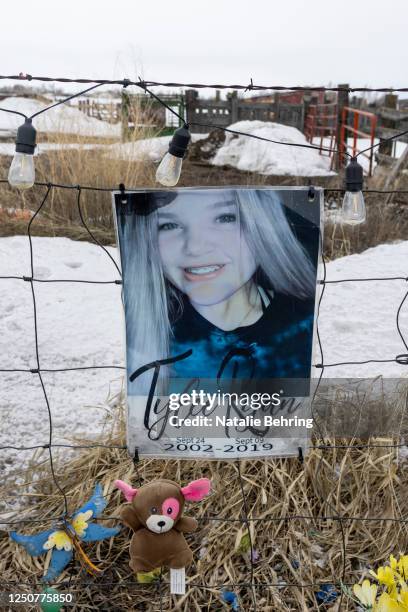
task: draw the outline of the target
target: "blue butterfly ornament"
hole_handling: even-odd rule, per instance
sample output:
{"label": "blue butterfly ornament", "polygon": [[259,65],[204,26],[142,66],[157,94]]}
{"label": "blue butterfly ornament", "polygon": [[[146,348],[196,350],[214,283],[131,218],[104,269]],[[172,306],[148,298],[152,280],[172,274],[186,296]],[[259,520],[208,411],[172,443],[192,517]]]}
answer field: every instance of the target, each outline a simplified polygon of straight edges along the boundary
{"label": "blue butterfly ornament", "polygon": [[43,582],[53,582],[62,572],[71,560],[75,549],[81,562],[89,573],[96,574],[102,572],[90,560],[80,545],[84,542],[94,542],[115,536],[120,531],[121,527],[109,528],[91,521],[100,516],[107,504],[103,494],[101,485],[97,483],[92,496],[89,501],[85,504],[68,519],[56,525],[50,529],[34,535],[25,535],[14,532],[9,533],[12,540],[23,546],[30,555],[37,556],[44,554],[52,550],[50,565],[43,578]]}

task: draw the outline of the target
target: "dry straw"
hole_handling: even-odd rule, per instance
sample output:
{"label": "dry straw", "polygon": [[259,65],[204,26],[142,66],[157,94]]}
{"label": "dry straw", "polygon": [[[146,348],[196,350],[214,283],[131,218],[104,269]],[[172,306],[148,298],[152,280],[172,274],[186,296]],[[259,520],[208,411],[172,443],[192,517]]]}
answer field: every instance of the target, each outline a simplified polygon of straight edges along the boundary
{"label": "dry straw", "polygon": [[[358,582],[367,569],[383,562],[391,554],[407,550],[407,524],[393,519],[404,517],[408,488],[406,465],[398,456],[397,448],[349,448],[313,449],[302,464],[296,459],[263,459],[242,461],[240,468],[250,521],[253,546],[259,555],[253,574],[257,611],[319,610],[315,596],[319,586],[268,586],[273,585],[316,585],[323,582],[338,583],[343,567],[343,552],[338,519],[306,519],[301,517],[322,515],[366,518],[343,521],[346,546],[346,583]],[[238,595],[242,611],[254,609],[250,581],[251,571],[249,553],[242,550],[241,541],[246,531],[237,462],[215,461],[142,460],[136,468],[124,449],[94,448],[77,452],[67,461],[57,449],[52,452],[58,457],[56,475],[68,498],[70,511],[74,511],[89,497],[96,481],[101,482],[109,503],[103,515],[107,525],[117,524],[118,509],[123,501],[114,486],[115,479],[120,478],[135,485],[163,477],[183,483],[204,476],[212,479],[213,492],[205,502],[189,505],[187,512],[199,519],[199,530],[188,538],[194,552],[194,565],[187,571],[188,587],[185,597],[169,596],[168,573],[164,571],[160,583],[139,585],[128,566],[130,533],[126,528],[111,541],[87,545],[86,551],[92,561],[105,571],[102,577],[92,578],[82,570],[76,559],[59,578],[60,592],[72,592],[77,600],[73,610],[175,610],[194,611],[227,609],[221,598],[223,584]],[[45,449],[35,453],[28,469],[7,478],[1,488],[0,497],[9,508],[17,495],[22,509],[7,521],[40,520],[34,523],[3,524],[0,542],[0,572],[3,589],[30,592],[41,590],[40,583],[46,557],[32,558],[9,538],[6,529],[16,529],[25,533],[35,533],[50,526],[50,518],[58,516],[63,512],[63,499],[54,484]],[[106,425],[102,442],[110,446],[124,444],[123,397],[118,397],[118,402]],[[376,439],[374,443],[386,446],[394,442],[390,439]],[[95,440],[74,439],[73,444],[94,444]],[[353,605],[344,600],[341,610],[353,610]],[[343,444],[358,444],[355,440]]]}

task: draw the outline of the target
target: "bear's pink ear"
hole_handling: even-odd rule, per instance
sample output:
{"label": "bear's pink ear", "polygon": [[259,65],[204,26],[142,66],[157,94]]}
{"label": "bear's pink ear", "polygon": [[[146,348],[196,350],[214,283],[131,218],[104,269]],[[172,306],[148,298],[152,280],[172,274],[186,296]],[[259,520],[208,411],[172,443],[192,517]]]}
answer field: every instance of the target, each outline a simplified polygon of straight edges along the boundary
{"label": "bear's pink ear", "polygon": [[211,486],[211,481],[206,478],[203,478],[193,481],[186,486],[181,488],[181,491],[185,499],[189,501],[200,501],[210,492]]}
{"label": "bear's pink ear", "polygon": [[121,490],[125,497],[128,502],[132,502],[133,498],[135,497],[137,493],[137,489],[134,489],[129,485],[123,481],[119,480],[115,480],[114,484],[117,488]]}

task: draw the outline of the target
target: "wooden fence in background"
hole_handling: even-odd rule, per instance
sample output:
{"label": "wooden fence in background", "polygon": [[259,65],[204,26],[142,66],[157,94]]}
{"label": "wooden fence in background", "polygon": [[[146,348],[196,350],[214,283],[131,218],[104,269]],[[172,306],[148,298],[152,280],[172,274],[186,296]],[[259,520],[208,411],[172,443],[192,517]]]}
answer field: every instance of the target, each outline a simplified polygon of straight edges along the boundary
{"label": "wooden fence in background", "polygon": [[279,93],[272,96],[269,101],[260,101],[256,98],[238,98],[237,91],[227,95],[227,99],[222,100],[218,91],[215,98],[211,99],[200,98],[197,90],[186,90],[185,95],[186,118],[191,127],[192,133],[205,133],[209,131],[205,124],[210,124],[216,127],[225,127],[239,121],[250,120],[271,121],[291,126],[303,131],[305,110],[304,103],[287,103],[280,99]]}

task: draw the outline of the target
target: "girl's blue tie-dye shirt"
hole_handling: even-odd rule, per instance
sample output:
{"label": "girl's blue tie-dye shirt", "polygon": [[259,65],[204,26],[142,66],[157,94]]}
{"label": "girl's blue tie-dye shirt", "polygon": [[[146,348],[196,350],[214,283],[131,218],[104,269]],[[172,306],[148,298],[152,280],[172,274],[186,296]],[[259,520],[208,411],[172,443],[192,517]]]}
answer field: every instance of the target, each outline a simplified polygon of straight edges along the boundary
{"label": "girl's blue tie-dye shirt", "polygon": [[171,377],[179,379],[218,379],[221,375],[223,379],[310,379],[313,333],[314,309],[314,299],[301,300],[292,296],[275,293],[260,319],[252,325],[240,327],[232,331],[222,331],[203,317],[193,308],[188,300],[184,301],[183,315],[173,324],[173,336],[170,347],[172,356],[179,355],[191,349],[192,353],[189,357],[173,364]]}

